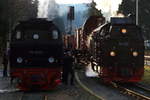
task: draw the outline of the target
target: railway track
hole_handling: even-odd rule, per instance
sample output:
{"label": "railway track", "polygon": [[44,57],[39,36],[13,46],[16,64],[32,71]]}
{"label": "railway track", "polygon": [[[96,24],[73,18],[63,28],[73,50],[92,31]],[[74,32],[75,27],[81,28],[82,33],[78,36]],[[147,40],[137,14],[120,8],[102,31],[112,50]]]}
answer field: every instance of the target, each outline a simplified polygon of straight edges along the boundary
{"label": "railway track", "polygon": [[[75,76],[76,76],[78,82],[82,87],[83,88],[92,95],[99,99],[100,100],[108,100],[112,98],[108,98],[107,95],[108,94],[109,96],[108,92],[112,91],[112,94],[116,96],[116,99],[119,100],[117,96],[119,95],[120,95],[119,92],[118,95],[116,95],[118,93],[114,93],[116,92],[117,89],[122,95],[127,96],[126,100],[127,99],[129,98],[129,100],[131,99],[132,100],[150,100],[150,89],[146,88],[140,84],[128,84],[124,85],[115,83],[110,84],[110,87],[105,84],[106,85],[102,84],[101,83],[99,78],[99,82],[97,79],[84,79],[87,77],[83,77],[83,73],[82,75],[78,74],[82,72],[77,72]],[[125,97],[121,97],[124,99],[122,100],[125,100]],[[95,86],[91,86],[92,83]],[[106,93],[106,94],[102,94],[102,93]],[[94,90],[96,89],[99,91]],[[107,93],[106,92],[104,91],[107,91]],[[113,98],[115,98],[114,96]],[[94,81],[96,82],[93,82]],[[95,88],[96,87],[98,88]],[[101,92],[102,91],[104,92]]]}
{"label": "railway track", "polygon": [[48,96],[46,94],[44,97],[44,100],[48,100]]}
{"label": "railway track", "polygon": [[121,93],[120,92],[118,89],[113,89],[115,88],[108,84],[104,84],[101,80],[100,82],[100,79],[95,77],[96,78],[89,78],[85,76],[84,71],[80,71],[82,72],[76,72],[75,76],[78,82],[83,89],[88,92],[92,95],[99,100],[133,100],[134,98],[130,96],[125,95]]}
{"label": "railway track", "polygon": [[19,99],[20,100],[48,100],[48,96],[47,95],[43,95],[39,93],[34,94],[36,93],[22,93]]}
{"label": "railway track", "polygon": [[145,87],[140,86],[136,84],[120,84],[112,83],[113,86],[118,89],[124,94],[126,94],[134,97],[138,100],[150,100],[150,90],[145,88]]}
{"label": "railway track", "polygon": [[142,84],[138,83],[134,85],[138,86],[137,87],[141,88],[146,91],[150,93],[150,88],[148,88]]}
{"label": "railway track", "polygon": [[50,91],[30,91],[26,92],[20,91],[10,92],[6,92],[0,93],[0,100],[99,100],[92,96],[88,93],[82,89],[81,88],[78,84],[75,83],[75,86],[71,86],[61,85],[54,90]]}
{"label": "railway track", "polygon": [[41,93],[43,94],[39,93],[22,93],[19,99],[20,100],[48,100],[48,95],[44,93],[45,94]]}

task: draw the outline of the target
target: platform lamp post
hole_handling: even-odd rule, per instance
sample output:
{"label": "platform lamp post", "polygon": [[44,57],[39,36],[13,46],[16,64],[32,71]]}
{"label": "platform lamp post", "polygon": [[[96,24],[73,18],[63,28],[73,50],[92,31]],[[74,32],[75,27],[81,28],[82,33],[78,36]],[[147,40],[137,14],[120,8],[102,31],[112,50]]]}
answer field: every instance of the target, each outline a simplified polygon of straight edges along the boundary
{"label": "platform lamp post", "polygon": [[138,15],[139,11],[138,13],[138,8],[139,4],[138,6],[138,0],[136,0],[136,25],[140,24],[138,22],[138,17],[139,17]]}

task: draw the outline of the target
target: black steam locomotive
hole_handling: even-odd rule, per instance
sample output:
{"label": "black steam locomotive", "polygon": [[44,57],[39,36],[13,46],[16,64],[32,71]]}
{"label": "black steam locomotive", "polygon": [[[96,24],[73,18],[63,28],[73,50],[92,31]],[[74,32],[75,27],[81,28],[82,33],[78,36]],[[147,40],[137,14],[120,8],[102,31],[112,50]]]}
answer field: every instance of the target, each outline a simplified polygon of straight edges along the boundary
{"label": "black steam locomotive", "polygon": [[94,30],[91,35],[89,35],[88,41],[90,41],[89,46],[88,46],[90,50],[89,51],[91,55],[91,59],[92,65],[93,70],[99,73],[99,76],[103,78],[106,81],[111,81],[130,82],[139,82],[141,79],[143,75],[144,71],[144,41],[141,30],[138,26],[131,22],[129,18],[112,18],[110,23],[109,23],[102,25]]}
{"label": "black steam locomotive", "polygon": [[12,33],[11,37],[10,50],[10,73],[12,78],[17,78],[19,83],[19,87],[24,90],[32,89],[36,88],[41,89],[51,89],[55,87],[60,83],[61,73],[61,68],[60,64],[63,53],[62,35],[57,26],[52,23],[54,22],[44,19],[40,19],[36,18],[38,19],[32,19],[25,21],[20,21],[20,22],[15,28]]}

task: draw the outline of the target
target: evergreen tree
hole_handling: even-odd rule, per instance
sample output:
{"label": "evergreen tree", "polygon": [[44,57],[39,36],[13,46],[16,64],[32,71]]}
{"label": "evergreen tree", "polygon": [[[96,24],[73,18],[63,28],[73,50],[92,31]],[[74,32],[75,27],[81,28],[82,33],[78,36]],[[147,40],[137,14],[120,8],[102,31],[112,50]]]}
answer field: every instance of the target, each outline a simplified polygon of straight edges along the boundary
{"label": "evergreen tree", "polygon": [[8,28],[8,0],[0,0],[0,16],[1,14],[0,19],[0,55],[2,55],[2,53],[3,49],[6,44],[5,43],[7,35],[6,35]]}
{"label": "evergreen tree", "polygon": [[89,16],[103,16],[103,13],[102,15],[101,10],[96,9],[96,2],[95,4],[94,0],[91,0],[93,1],[89,4],[88,5],[88,11],[86,15]]}
{"label": "evergreen tree", "polygon": [[38,0],[0,0],[0,15],[1,13],[0,20],[0,43],[1,47],[0,45],[0,50],[6,46],[6,42],[8,38],[8,34],[11,32],[12,28],[16,25],[19,20],[26,20],[30,18],[34,18],[37,17],[38,7]]}

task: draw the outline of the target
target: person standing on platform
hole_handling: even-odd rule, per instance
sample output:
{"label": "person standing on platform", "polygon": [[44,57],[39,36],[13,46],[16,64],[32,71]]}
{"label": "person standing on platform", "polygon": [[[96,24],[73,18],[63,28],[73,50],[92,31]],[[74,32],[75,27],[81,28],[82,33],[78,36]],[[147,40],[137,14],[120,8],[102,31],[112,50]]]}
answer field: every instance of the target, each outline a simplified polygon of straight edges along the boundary
{"label": "person standing on platform", "polygon": [[[62,82],[67,85],[68,83],[68,78],[69,80],[71,85],[74,85],[74,68],[73,67],[74,59],[70,51],[66,52],[63,62],[63,72],[62,79],[63,77]],[[69,77],[70,77],[70,78],[69,79]]]}
{"label": "person standing on platform", "polygon": [[3,68],[3,77],[7,77],[7,72],[8,60],[8,56],[5,50],[3,57],[3,62],[2,60]]}

